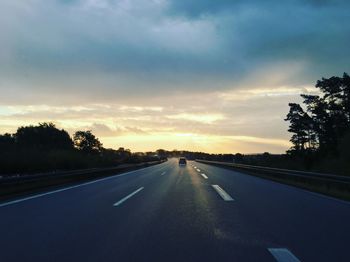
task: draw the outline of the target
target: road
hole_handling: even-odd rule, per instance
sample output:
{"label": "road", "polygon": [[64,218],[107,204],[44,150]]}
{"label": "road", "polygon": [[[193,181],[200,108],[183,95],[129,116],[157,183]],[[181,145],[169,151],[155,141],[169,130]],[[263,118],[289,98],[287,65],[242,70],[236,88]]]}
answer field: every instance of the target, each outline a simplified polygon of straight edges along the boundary
{"label": "road", "polygon": [[87,183],[0,203],[0,262],[17,261],[85,261],[264,261],[350,261],[350,203],[334,199],[292,187],[218,167],[190,161],[185,167],[180,167],[174,158],[162,164]]}

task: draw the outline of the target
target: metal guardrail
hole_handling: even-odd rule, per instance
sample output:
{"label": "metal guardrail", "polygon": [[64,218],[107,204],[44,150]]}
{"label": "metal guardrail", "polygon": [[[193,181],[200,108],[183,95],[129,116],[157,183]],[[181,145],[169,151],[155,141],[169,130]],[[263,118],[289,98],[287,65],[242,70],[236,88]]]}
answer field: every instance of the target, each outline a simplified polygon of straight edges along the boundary
{"label": "metal guardrail", "polygon": [[196,159],[195,161],[203,163],[211,164],[221,166],[231,167],[232,168],[255,173],[259,173],[271,175],[276,176],[285,176],[305,179],[310,180],[315,180],[322,181],[328,183],[333,183],[345,185],[350,187],[350,177],[322,173],[310,172],[294,170],[275,168],[261,166],[257,166],[241,164],[231,163],[227,162],[211,161]]}
{"label": "metal guardrail", "polygon": [[2,177],[0,180],[0,185],[5,184],[10,184],[22,182],[36,181],[45,179],[58,178],[62,178],[78,176],[82,175],[113,171],[118,171],[130,168],[135,168],[147,165],[151,165],[163,162],[161,161],[153,161],[149,162],[145,162],[133,164],[122,164],[114,167],[102,168],[94,168],[74,170],[62,171],[54,171],[45,173],[20,175]]}

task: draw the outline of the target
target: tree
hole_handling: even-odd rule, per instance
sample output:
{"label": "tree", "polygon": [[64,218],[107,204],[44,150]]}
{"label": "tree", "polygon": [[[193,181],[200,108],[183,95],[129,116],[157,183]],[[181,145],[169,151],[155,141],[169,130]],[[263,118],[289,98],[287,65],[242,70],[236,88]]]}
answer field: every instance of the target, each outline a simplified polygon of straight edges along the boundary
{"label": "tree", "polygon": [[90,130],[86,131],[77,131],[73,136],[73,138],[74,144],[77,149],[87,153],[99,153],[103,149],[102,144],[99,140],[99,139],[95,137]]}
{"label": "tree", "polygon": [[166,150],[162,149],[158,149],[157,151],[156,149],[156,154],[160,157],[165,157],[167,153]]}
{"label": "tree", "polygon": [[350,129],[350,78],[348,74],[344,73],[343,77],[332,77],[328,79],[317,80],[316,87],[321,91],[321,95],[310,95],[302,94],[307,112],[305,112],[299,104],[290,103],[290,110],[285,120],[290,121],[289,131],[293,133],[291,140],[294,146],[291,150],[301,151],[306,147],[310,149],[316,150],[323,155],[332,154],[337,154],[340,141]]}
{"label": "tree", "polygon": [[19,148],[35,149],[42,150],[72,149],[73,149],[73,142],[70,137],[68,133],[64,130],[60,130],[52,123],[39,123],[38,127],[32,125],[23,127],[19,127],[14,135],[14,137]]}
{"label": "tree", "polygon": [[15,139],[13,135],[6,133],[4,135],[0,135],[0,152],[5,151],[11,150],[14,149],[15,145]]}
{"label": "tree", "polygon": [[126,159],[130,157],[131,155],[131,151],[128,149],[126,149],[122,147],[121,147],[117,150],[116,151],[116,152],[119,158],[122,159]]}
{"label": "tree", "polygon": [[236,162],[242,162],[244,157],[241,153],[236,153],[234,156],[235,163]]}
{"label": "tree", "polygon": [[328,79],[324,78],[321,80],[317,81],[316,87],[320,89],[323,93],[323,96],[320,100],[322,101],[325,113],[323,128],[325,139],[324,143],[321,145],[328,151],[334,152],[338,146],[339,141],[349,129],[350,125],[350,77],[344,72],[343,78],[339,77],[332,77]]}
{"label": "tree", "polygon": [[290,140],[294,145],[292,149],[297,152],[301,152],[310,147],[311,145],[311,128],[312,124],[311,123],[311,119],[305,111],[302,108],[299,104],[293,103],[289,103],[290,110],[287,116],[286,121],[290,121],[290,125],[288,131],[293,134]]}

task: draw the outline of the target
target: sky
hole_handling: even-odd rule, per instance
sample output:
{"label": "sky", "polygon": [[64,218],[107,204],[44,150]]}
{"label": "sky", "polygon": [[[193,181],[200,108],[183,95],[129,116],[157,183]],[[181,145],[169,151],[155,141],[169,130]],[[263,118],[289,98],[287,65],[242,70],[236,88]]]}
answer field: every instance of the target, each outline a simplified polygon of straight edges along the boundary
{"label": "sky", "polygon": [[300,93],[318,93],[314,86],[318,79],[350,72],[350,0],[268,0],[264,1],[252,0],[49,0],[1,0],[0,8],[0,133],[15,132],[19,126],[51,121],[71,134],[78,130],[90,130],[99,137],[104,146],[114,148],[125,147],[135,151],[155,150],[159,148],[200,151],[215,153],[257,153],[262,152],[283,153],[290,147],[288,125],[284,120],[288,112],[288,102],[301,102]]}

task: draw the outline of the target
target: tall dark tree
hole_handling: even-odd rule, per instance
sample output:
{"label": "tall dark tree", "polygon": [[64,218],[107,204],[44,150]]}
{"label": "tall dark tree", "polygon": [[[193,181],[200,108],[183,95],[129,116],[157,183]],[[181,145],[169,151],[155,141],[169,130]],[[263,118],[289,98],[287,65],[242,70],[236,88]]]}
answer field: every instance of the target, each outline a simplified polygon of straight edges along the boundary
{"label": "tall dark tree", "polygon": [[317,81],[316,87],[322,91],[323,95],[322,99],[326,109],[325,110],[327,114],[327,118],[324,124],[324,130],[327,136],[330,140],[328,143],[328,148],[332,150],[337,147],[340,138],[343,137],[346,132],[350,126],[350,81],[349,76],[344,72],[343,78],[339,77],[332,77],[328,79],[322,78],[322,80]]}
{"label": "tall dark tree", "polygon": [[293,134],[290,140],[293,144],[293,151],[300,152],[305,151],[305,149],[311,146],[311,139],[310,135],[311,125],[311,119],[299,104],[293,103],[289,103],[290,110],[287,116],[286,121],[290,121],[290,125],[288,131]]}
{"label": "tall dark tree", "polygon": [[309,121],[311,121],[310,126],[311,140],[314,147],[323,147],[329,143],[329,138],[325,129],[326,124],[328,120],[327,108],[327,104],[319,96],[315,95],[307,95],[303,94],[301,95],[304,99],[304,103],[306,106],[308,114],[309,112],[310,117]]}
{"label": "tall dark tree", "polygon": [[73,136],[74,144],[77,149],[87,153],[97,153],[101,152],[102,148],[102,144],[97,137],[95,137],[90,130],[86,131],[77,131]]}
{"label": "tall dark tree", "polygon": [[68,149],[73,149],[73,142],[69,135],[65,130],[61,130],[57,128],[53,123],[39,123],[39,126],[26,126],[18,128],[16,134],[15,132],[14,137],[19,148],[27,148],[45,150]]}
{"label": "tall dark tree", "polygon": [[291,122],[289,131],[293,133],[292,140],[295,150],[301,150],[305,147],[304,138],[307,137],[308,145],[309,148],[317,148],[318,152],[324,155],[331,154],[337,154],[340,141],[344,135],[348,133],[350,129],[350,78],[348,74],[344,73],[343,77],[339,77],[323,78],[316,83],[316,87],[321,91],[321,95],[310,95],[302,94],[307,111],[305,113],[299,104],[290,104],[290,110],[286,120]]}

